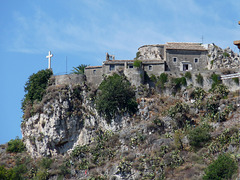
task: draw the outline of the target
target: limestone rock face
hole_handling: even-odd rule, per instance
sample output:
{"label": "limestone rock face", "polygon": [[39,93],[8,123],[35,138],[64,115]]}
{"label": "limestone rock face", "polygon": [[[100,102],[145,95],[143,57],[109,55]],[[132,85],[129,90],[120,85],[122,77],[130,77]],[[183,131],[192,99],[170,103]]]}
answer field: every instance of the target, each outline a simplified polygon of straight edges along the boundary
{"label": "limestone rock face", "polygon": [[82,86],[76,86],[72,87],[68,85],[60,85],[56,86],[50,86],[47,91],[47,93],[42,101],[38,106],[38,112],[34,115],[23,122],[21,127],[23,139],[28,151],[33,157],[48,156],[52,156],[69,152],[77,145],[83,145],[91,143],[94,135],[94,130],[100,127],[104,130],[110,130],[115,131],[126,126],[126,121],[129,117],[117,117],[111,124],[107,124],[105,120],[99,115],[89,99],[86,95],[86,87]]}
{"label": "limestone rock face", "polygon": [[208,58],[209,56],[208,63],[208,69],[214,69],[212,70],[223,68],[231,69],[232,68],[238,68],[239,60],[239,56],[236,52],[235,54],[228,46],[226,49],[223,49],[219,47],[214,44],[209,44],[208,47]]}
{"label": "limestone rock face", "polygon": [[139,54],[137,55],[139,56],[138,59],[143,60],[163,60],[163,47],[155,45],[145,45],[147,46],[143,46],[138,49]]}

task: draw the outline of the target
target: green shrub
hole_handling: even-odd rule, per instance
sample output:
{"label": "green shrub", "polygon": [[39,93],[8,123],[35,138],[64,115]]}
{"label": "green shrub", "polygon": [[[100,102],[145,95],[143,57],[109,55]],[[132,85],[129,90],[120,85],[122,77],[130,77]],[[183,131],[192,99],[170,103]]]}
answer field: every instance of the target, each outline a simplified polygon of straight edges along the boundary
{"label": "green shrub", "polygon": [[7,180],[7,177],[8,173],[7,168],[6,170],[4,166],[0,166],[0,179],[3,180]]}
{"label": "green shrub", "polygon": [[82,158],[85,157],[87,152],[89,152],[89,147],[87,145],[81,146],[77,145],[79,146],[76,146],[73,150],[71,154],[71,158],[72,157],[80,158],[78,157]]}
{"label": "green shrub", "polygon": [[236,162],[227,154],[223,154],[218,156],[217,160],[216,160],[209,165],[205,171],[205,174],[203,178],[205,180],[212,180],[231,179],[232,175],[237,171],[238,167]]}
{"label": "green shrub", "polygon": [[156,83],[157,82],[157,78],[153,73],[150,77],[150,79],[151,81]]}
{"label": "green shrub", "polygon": [[140,60],[136,60],[138,59],[134,60],[133,65],[134,67],[139,68],[141,67],[142,61]]}
{"label": "green shrub", "polygon": [[173,78],[172,80],[174,92],[174,94],[179,91],[180,91],[182,86],[186,86],[187,84],[186,78],[184,77],[180,77],[182,78]]}
{"label": "green shrub", "polygon": [[203,80],[204,82],[203,76],[199,73],[199,74],[194,76],[196,76],[196,81],[199,85],[203,86]]}
{"label": "green shrub", "polygon": [[209,127],[207,126],[199,126],[195,128],[190,131],[188,135],[189,139],[190,145],[196,148],[201,147],[207,142],[209,141],[211,137],[209,131]]}
{"label": "green shrub", "polygon": [[44,169],[49,169],[53,161],[52,159],[46,157],[42,158],[42,160],[40,162],[40,166]]}
{"label": "green shrub", "polygon": [[204,98],[206,94],[206,93],[202,88],[198,87],[196,87],[192,93],[191,92],[190,97],[196,100],[200,100],[204,99]]}
{"label": "green shrub", "polygon": [[215,60],[211,60],[210,64],[213,65],[214,61]]}
{"label": "green shrub", "polygon": [[230,56],[230,54],[226,52],[223,53],[224,58],[226,58]]}
{"label": "green shrub", "polygon": [[68,164],[66,163],[62,163],[64,164],[60,165],[59,170],[60,168],[60,173],[63,177],[64,176],[68,174],[71,174],[71,172]]}
{"label": "green shrub", "polygon": [[11,139],[8,143],[7,152],[15,152],[17,153],[25,151],[25,146],[22,141],[22,140],[18,138],[20,137],[15,137],[17,138],[15,140]]}
{"label": "green shrub", "polygon": [[188,80],[192,79],[192,77],[191,72],[186,72],[184,76],[186,77],[184,78],[190,79]]}
{"label": "green shrub", "polygon": [[48,171],[45,169],[39,169],[36,174],[36,176],[32,179],[37,180],[47,180],[49,175]]}
{"label": "green shrub", "polygon": [[14,180],[20,180],[24,179],[23,176],[27,171],[27,167],[23,164],[19,165],[17,165],[12,168],[8,170],[7,171],[7,179]]}
{"label": "green shrub", "polygon": [[218,99],[225,98],[227,97],[229,92],[228,87],[222,84],[217,84],[217,85],[210,89],[209,91],[214,94],[214,95],[218,97]]}
{"label": "green shrub", "polygon": [[239,85],[239,78],[237,77],[231,79],[236,83],[234,84]]}
{"label": "green shrub", "polygon": [[34,100],[41,101],[47,87],[49,79],[52,75],[53,74],[52,70],[48,69],[46,70],[42,70],[40,71],[35,74],[31,75],[25,85],[24,89],[25,93],[26,93],[22,102],[22,110],[24,111],[26,107],[27,104],[33,104]]}
{"label": "green shrub", "polygon": [[211,75],[212,82],[213,80],[212,87],[212,88],[216,88],[214,87],[218,85],[221,83],[220,75],[218,75],[214,73]]}
{"label": "green shrub", "polygon": [[158,77],[156,86],[162,88],[163,89],[164,88],[164,84],[168,81],[168,74],[164,73],[160,73],[162,74]]}
{"label": "green shrub", "polygon": [[130,82],[123,77],[116,74],[113,75],[108,77],[101,83],[99,87],[100,93],[98,93],[96,100],[96,107],[99,113],[104,115],[105,116],[108,123],[110,123],[112,118],[114,118],[117,114],[126,112],[130,114],[134,114],[137,110],[137,103],[135,97],[135,93],[131,86]]}
{"label": "green shrub", "polygon": [[187,114],[189,110],[189,106],[187,104],[178,102],[173,106],[169,108],[171,109],[168,110],[168,115],[172,118],[174,119],[177,124],[178,127],[183,127],[188,119]]}
{"label": "green shrub", "polygon": [[128,173],[129,175],[131,172],[132,166],[132,162],[128,161],[125,161],[123,158],[123,160],[119,162],[117,169],[118,170],[116,174],[120,174],[124,177],[126,177]]}
{"label": "green shrub", "polygon": [[233,145],[239,145],[240,137],[239,135],[240,131],[235,127],[230,129],[227,128],[213,141],[211,143],[208,147],[208,152],[212,154],[214,154],[220,152],[224,152],[228,149],[230,144]]}
{"label": "green shrub", "polygon": [[139,50],[136,54],[136,57],[133,59],[137,60],[140,56],[140,53]]}
{"label": "green shrub", "polygon": [[179,149],[183,149],[183,144],[182,140],[184,137],[184,135],[182,131],[180,130],[176,130],[174,133],[174,142],[175,146]]}

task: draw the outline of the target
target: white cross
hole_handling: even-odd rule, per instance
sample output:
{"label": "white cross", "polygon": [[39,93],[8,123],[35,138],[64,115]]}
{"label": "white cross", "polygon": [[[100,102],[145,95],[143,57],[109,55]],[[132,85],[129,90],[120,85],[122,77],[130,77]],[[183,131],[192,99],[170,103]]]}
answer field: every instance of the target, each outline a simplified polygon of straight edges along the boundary
{"label": "white cross", "polygon": [[45,57],[48,58],[48,69],[51,69],[51,57],[53,57],[53,53],[52,55],[50,50],[48,56]]}

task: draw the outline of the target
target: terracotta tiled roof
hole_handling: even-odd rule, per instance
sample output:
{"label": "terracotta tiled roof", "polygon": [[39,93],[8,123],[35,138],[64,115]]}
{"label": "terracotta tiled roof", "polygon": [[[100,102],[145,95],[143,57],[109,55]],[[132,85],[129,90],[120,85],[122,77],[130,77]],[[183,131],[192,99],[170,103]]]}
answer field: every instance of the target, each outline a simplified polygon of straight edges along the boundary
{"label": "terracotta tiled roof", "polygon": [[86,69],[93,69],[98,68],[102,68],[102,66],[87,66]]}
{"label": "terracotta tiled roof", "polygon": [[207,51],[207,49],[200,43],[184,43],[168,42],[166,45],[166,49],[170,49],[183,50],[194,50],[203,51]]}
{"label": "terracotta tiled roof", "polygon": [[163,47],[163,46],[167,48],[165,49],[171,49],[186,50],[194,50],[203,51],[207,51],[207,49],[200,43],[194,43],[178,42],[168,42],[165,44],[160,44],[148,45],[144,45],[139,48],[138,49],[138,50],[143,47]]}

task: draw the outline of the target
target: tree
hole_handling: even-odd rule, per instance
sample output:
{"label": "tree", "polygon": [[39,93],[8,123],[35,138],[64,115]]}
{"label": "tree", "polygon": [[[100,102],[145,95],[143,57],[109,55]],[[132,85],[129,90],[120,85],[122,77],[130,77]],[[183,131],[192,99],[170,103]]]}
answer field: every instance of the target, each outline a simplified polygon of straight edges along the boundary
{"label": "tree", "polygon": [[76,67],[73,67],[72,73],[75,74],[84,74],[85,70],[85,68],[89,65],[82,64]]}
{"label": "tree", "polygon": [[205,180],[212,180],[231,179],[232,175],[237,171],[238,167],[236,162],[227,154],[223,154],[218,156],[217,160],[216,160],[209,165],[205,171],[205,176],[202,178]]}
{"label": "tree", "polygon": [[137,104],[135,98],[135,93],[131,87],[130,82],[124,77],[117,74],[113,74],[115,75],[107,77],[99,86],[100,93],[98,93],[96,101],[96,107],[99,113],[104,115],[106,118],[108,123],[110,123],[112,118],[114,118],[118,113],[122,113],[126,112],[132,114],[134,114],[137,110]]}
{"label": "tree", "polygon": [[25,109],[25,105],[29,103],[32,104],[36,100],[41,101],[47,87],[49,78],[51,77],[53,73],[52,70],[48,69],[47,70],[43,70],[39,71],[35,74],[31,75],[25,85],[24,90],[26,93],[23,100],[22,104],[22,108],[23,110]]}

